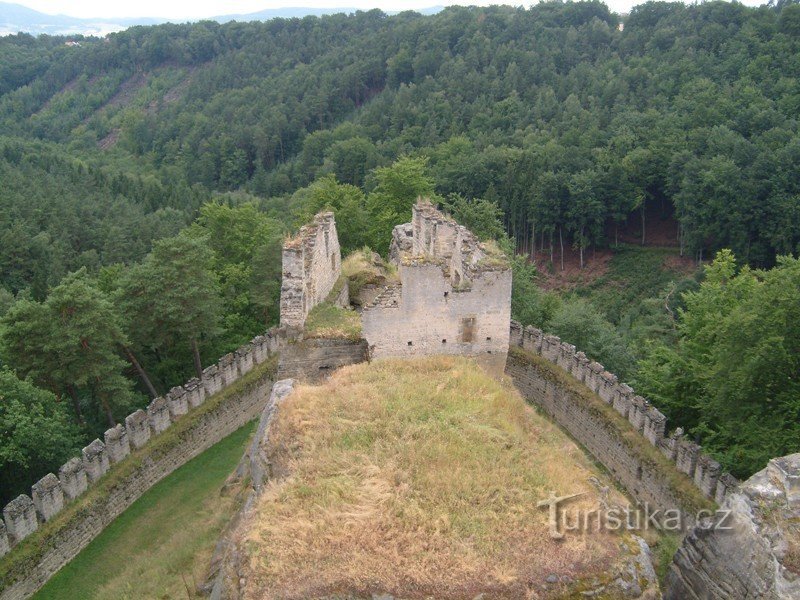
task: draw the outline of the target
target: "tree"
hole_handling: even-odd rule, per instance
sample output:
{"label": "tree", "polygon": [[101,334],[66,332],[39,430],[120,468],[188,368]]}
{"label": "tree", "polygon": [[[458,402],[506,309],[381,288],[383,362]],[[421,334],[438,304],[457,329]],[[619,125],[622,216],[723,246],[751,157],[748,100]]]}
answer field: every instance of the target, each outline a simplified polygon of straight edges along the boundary
{"label": "tree", "polygon": [[584,250],[592,243],[596,243],[601,236],[602,228],[605,218],[605,208],[597,197],[596,186],[598,177],[596,172],[592,170],[585,170],[574,175],[569,184],[570,198],[570,203],[567,213],[569,220],[569,226],[573,233],[574,239],[574,244],[578,247],[580,255],[580,267],[584,268]]}
{"label": "tree", "polygon": [[796,377],[800,364],[796,349],[800,343],[800,260],[788,257],[780,258],[777,266],[769,271],[754,271],[745,266],[737,271],[736,259],[730,251],[721,251],[706,271],[706,277],[698,289],[684,294],[685,309],[679,311],[679,342],[674,348],[656,344],[642,363],[637,378],[639,389],[678,424],[684,426],[736,476],[745,477],[762,468],[770,457],[797,451],[800,437],[800,386]]}
{"label": "tree", "polygon": [[452,192],[442,203],[442,208],[453,216],[457,222],[465,226],[481,240],[493,239],[497,240],[503,237],[505,233],[502,223],[502,212],[497,203],[481,199],[469,200],[458,194]]}
{"label": "tree", "polygon": [[372,225],[370,233],[370,246],[374,248],[383,248],[388,251],[391,239],[391,232],[394,226],[409,221],[411,216],[411,208],[416,200],[421,197],[427,197],[435,200],[433,179],[426,173],[427,158],[402,157],[388,167],[382,167],[374,170],[375,186],[368,196],[367,205],[372,218]]}
{"label": "tree", "polygon": [[44,473],[53,472],[80,449],[81,442],[80,430],[70,421],[68,413],[53,394],[18,378],[8,368],[0,368],[0,503],[4,504],[20,493],[26,492],[32,484]]}
{"label": "tree", "polygon": [[117,300],[128,321],[129,332],[141,347],[168,353],[180,344],[186,344],[191,350],[195,373],[199,378],[202,374],[200,343],[213,339],[220,331],[219,327],[221,304],[218,280],[211,268],[215,258],[206,238],[198,238],[185,234],[155,242],[152,251],[141,264],[134,267],[121,279]]}
{"label": "tree", "polygon": [[110,301],[90,280],[84,269],[66,277],[50,294],[44,303],[27,300],[19,300],[3,318],[2,345],[10,363],[22,373],[59,396],[66,393],[72,400],[77,419],[82,423],[81,395],[100,409],[108,425],[115,425],[114,409],[128,409],[132,403],[131,383],[121,374],[126,364],[117,352],[128,343],[122,331],[118,314]]}
{"label": "tree", "polygon": [[284,227],[281,223],[260,210],[250,201],[235,206],[219,203],[207,203],[200,208],[200,216],[190,230],[191,236],[205,240],[213,252],[214,258],[209,265],[219,280],[227,323],[226,331],[232,343],[238,345],[264,331],[269,324],[278,321],[277,307],[281,278],[281,252]]}
{"label": "tree", "polygon": [[343,255],[363,247],[368,242],[369,216],[366,206],[366,200],[362,191],[353,185],[338,183],[334,175],[330,174],[316,181],[302,193],[302,206],[299,219],[304,223],[310,221],[314,215],[323,210],[330,210],[335,213],[338,236]]}

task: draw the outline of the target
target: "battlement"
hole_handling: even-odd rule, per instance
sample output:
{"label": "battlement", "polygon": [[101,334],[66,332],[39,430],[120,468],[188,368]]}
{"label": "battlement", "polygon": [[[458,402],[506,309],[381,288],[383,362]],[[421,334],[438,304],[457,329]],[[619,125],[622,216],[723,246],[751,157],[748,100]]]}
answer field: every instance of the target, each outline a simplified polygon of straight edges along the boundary
{"label": "battlement", "polygon": [[[557,337],[530,326],[523,329],[519,323],[511,321],[510,343],[544,359],[558,367],[578,383],[596,395],[623,418],[645,440],[671,462],[679,472],[685,474],[704,497],[719,504],[737,487],[738,481],[728,473],[723,473],[720,463],[702,452],[701,447],[685,437],[681,427],[667,435],[667,418],[660,411],[602,366]],[[530,381],[523,384],[530,387],[535,400],[563,426],[601,462],[606,465],[634,496],[641,500],[659,503],[664,496],[659,490],[663,477],[651,470],[650,481],[643,475],[645,466],[627,457],[623,461],[618,441],[612,440],[598,423],[584,422],[596,417],[587,415],[583,422],[578,423],[583,417],[580,407],[567,408],[569,401],[565,394],[556,392],[548,382],[541,380],[532,385]],[[531,374],[518,372],[515,377],[530,378]],[[608,437],[607,444],[601,442],[604,437]]]}
{"label": "battlement", "polygon": [[470,231],[436,209],[428,200],[419,199],[412,210],[412,222],[394,227],[389,259],[398,267],[401,283],[388,286],[362,311],[362,329],[368,344],[371,358],[441,354],[458,354],[476,357],[481,363],[499,372],[503,370],[508,347],[508,322],[510,318],[511,276],[510,266],[501,253],[481,243]]}
{"label": "battlement", "polygon": [[192,378],[182,386],[173,387],[165,396],[154,399],[145,410],[138,410],[126,417],[123,424],[118,424],[104,432],[103,441],[97,438],[83,449],[80,457],[72,458],[59,468],[57,476],[52,473],[46,475],[33,485],[31,495],[20,495],[5,506],[0,524],[0,556],[9,552],[20,542],[39,529],[41,524],[51,520],[73,501],[97,484],[115,465],[168,429],[192,410],[203,405],[207,399],[231,385],[285,346],[288,337],[285,329],[274,329],[220,359],[217,364],[206,368],[201,379]]}
{"label": "battlement", "polygon": [[301,227],[297,234],[285,241],[282,253],[282,280],[280,304],[280,312],[281,326],[299,328],[304,325],[307,315],[313,307],[325,300],[333,288],[341,273],[341,254],[333,212],[321,212],[316,215],[310,224]]}

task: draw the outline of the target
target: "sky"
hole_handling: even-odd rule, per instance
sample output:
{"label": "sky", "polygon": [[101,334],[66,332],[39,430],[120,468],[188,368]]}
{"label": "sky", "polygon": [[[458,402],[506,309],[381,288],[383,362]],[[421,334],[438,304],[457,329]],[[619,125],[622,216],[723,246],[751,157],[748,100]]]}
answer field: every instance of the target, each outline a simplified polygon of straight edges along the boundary
{"label": "sky", "polygon": [[[75,17],[112,18],[131,17],[161,17],[176,20],[192,20],[219,15],[248,13],[266,9],[295,6],[324,8],[351,7],[362,9],[378,8],[389,11],[426,8],[431,6],[457,4],[484,5],[503,3],[515,5],[522,4],[528,6],[530,2],[478,0],[455,1],[449,0],[230,0],[226,1],[214,0],[140,0],[134,2],[108,2],[108,0],[8,0],[48,14],[63,14]],[[613,11],[626,12],[633,6],[645,0],[604,0]],[[744,0],[743,4],[755,6],[763,3],[767,0]]]}

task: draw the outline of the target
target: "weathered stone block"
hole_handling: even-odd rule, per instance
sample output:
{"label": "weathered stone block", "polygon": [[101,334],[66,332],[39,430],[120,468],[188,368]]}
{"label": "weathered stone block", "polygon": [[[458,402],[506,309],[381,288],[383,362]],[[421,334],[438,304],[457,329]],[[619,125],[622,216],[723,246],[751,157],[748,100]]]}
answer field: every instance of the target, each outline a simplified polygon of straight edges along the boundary
{"label": "weathered stone block", "polygon": [[32,485],[32,500],[38,513],[44,521],[48,521],[61,511],[64,505],[64,493],[57,477],[54,474],[50,473]]}
{"label": "weathered stone block", "polygon": [[522,346],[522,340],[523,330],[521,325],[519,322],[512,320],[510,326],[510,346]]}
{"label": "weathered stone block", "polygon": [[155,399],[148,405],[147,410],[148,417],[152,431],[156,434],[158,434],[166,430],[171,425],[170,413],[167,401],[162,397],[160,397]]}
{"label": "weathered stone block", "polygon": [[206,398],[210,397],[222,389],[222,382],[217,365],[212,365],[203,370],[201,381],[201,383],[204,389]]}
{"label": "weathered stone block", "polygon": [[576,351],[575,346],[570,344],[562,343],[560,347],[560,351],[558,357],[558,366],[568,373],[570,373],[573,367],[574,358]]}
{"label": "weathered stone block", "polygon": [[[681,428],[677,428],[668,438],[662,438],[655,446],[660,449],[665,456],[673,462],[676,460],[678,446],[683,437],[683,431]],[[647,416],[645,416],[645,420],[647,423]]]}
{"label": "weathered stone block", "polygon": [[167,403],[170,415],[173,421],[188,413],[188,403],[184,388],[180,386],[177,386],[172,388],[166,396]]}
{"label": "weathered stone block", "polygon": [[205,399],[205,391],[199,379],[193,378],[184,383],[184,387],[186,394],[186,398],[189,408],[192,409],[202,405]]}
{"label": "weathered stone block", "polygon": [[111,463],[115,463],[119,462],[129,455],[131,450],[127,430],[121,424],[117,424],[116,426],[105,431],[104,436],[104,441],[107,455]]}
{"label": "weathered stone block", "polygon": [[696,485],[705,496],[709,498],[714,499],[718,480],[721,472],[721,465],[716,461],[710,457],[701,453],[698,459],[694,475],[694,481]]}
{"label": "weathered stone block", "polygon": [[573,377],[580,383],[585,383],[585,382],[590,361],[583,352],[577,351],[573,359],[574,363],[572,370]]}
{"label": "weathered stone block", "polygon": [[72,458],[60,467],[58,477],[64,494],[67,499],[72,499],[76,498],[84,492],[88,487],[88,481],[86,472],[82,461],[78,458]]}
{"label": "weathered stone block", "polygon": [[658,446],[660,440],[664,437],[667,419],[662,413],[652,406],[648,406],[644,416],[643,433],[645,438],[654,446]]}
{"label": "weathered stone block", "polygon": [[694,477],[696,466],[700,451],[700,446],[688,440],[681,440],[677,447],[676,466],[678,470],[686,474],[691,478]]}
{"label": "weathered stone block", "polygon": [[597,393],[602,383],[602,375],[605,371],[604,367],[599,363],[593,361],[590,362],[586,373],[585,384],[592,392]]}
{"label": "weathered stone block", "polygon": [[234,356],[231,352],[220,358],[217,364],[218,369],[218,373],[221,379],[221,387],[224,388],[233,383],[238,377]]}
{"label": "weathered stone block", "polygon": [[7,532],[6,527],[4,522],[0,521],[0,558],[6,554],[10,551],[10,543]]}
{"label": "weathered stone block", "polygon": [[531,326],[527,326],[523,332],[523,348],[528,351],[536,354],[541,355],[542,351],[542,346],[544,338],[543,332],[540,330]]}
{"label": "weathered stone block", "polygon": [[38,523],[36,515],[36,510],[32,500],[29,496],[22,494],[7,504],[3,510],[3,516],[6,528],[8,534],[15,542],[19,542],[38,529]]}
{"label": "weathered stone block", "polygon": [[613,404],[618,390],[618,383],[616,375],[610,373],[604,370],[600,375],[597,393],[606,403]]}
{"label": "weathered stone block", "polygon": [[254,365],[252,349],[251,345],[244,345],[237,350],[235,354],[239,376],[242,376],[248,373],[252,369]]}
{"label": "weathered stone block", "polygon": [[152,434],[150,422],[147,414],[144,410],[140,409],[126,417],[125,422],[125,427],[130,444],[134,450],[143,447],[149,440]]}
{"label": "weathered stone block", "polygon": [[[620,385],[620,394],[626,394],[631,397],[631,408],[628,417],[630,423],[638,432],[643,432],[644,427],[645,415],[649,407],[649,406],[646,400],[640,396],[636,395],[632,395],[634,391],[624,383]],[[623,389],[623,385],[628,391]]]}
{"label": "weathered stone block", "polygon": [[557,364],[561,348],[561,341],[558,336],[550,335],[546,335],[542,343],[542,350],[541,355],[553,364]]}
{"label": "weathered stone block", "polygon": [[109,460],[106,452],[104,443],[97,438],[82,450],[83,462],[84,469],[88,478],[89,482],[94,482],[101,478],[109,469]]}
{"label": "weathered stone block", "polygon": [[724,473],[718,478],[715,494],[715,501],[718,505],[722,505],[727,495],[736,489],[738,485],[738,480],[729,473]]}
{"label": "weathered stone block", "polygon": [[621,415],[628,420],[632,404],[632,397],[628,394],[621,394],[617,393],[613,395],[613,408]]}

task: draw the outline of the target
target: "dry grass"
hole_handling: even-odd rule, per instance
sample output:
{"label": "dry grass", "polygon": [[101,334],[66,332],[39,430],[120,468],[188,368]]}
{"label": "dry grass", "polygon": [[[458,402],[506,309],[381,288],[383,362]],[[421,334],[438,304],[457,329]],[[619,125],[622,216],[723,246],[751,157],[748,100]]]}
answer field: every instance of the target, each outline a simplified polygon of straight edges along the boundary
{"label": "dry grass", "polygon": [[[586,457],[557,427],[535,413],[508,383],[496,382],[469,360],[451,356],[412,360],[394,360],[343,368],[323,387],[301,386],[281,406],[271,437],[271,456],[275,477],[259,500],[256,510],[240,529],[238,543],[245,555],[245,598],[369,597],[371,593],[387,593],[404,598],[472,598],[481,593],[493,598],[530,598],[564,594],[565,588],[544,590],[543,583],[548,574],[568,575],[576,580],[602,574],[620,553],[620,538],[610,534],[573,535],[558,543],[548,536],[546,512],[535,505],[552,490],[559,494],[593,491],[587,480],[592,474],[609,484]],[[586,508],[597,506],[592,496],[587,496]]]}
{"label": "dry grass", "polygon": [[399,282],[399,276],[395,267],[382,259],[367,247],[349,254],[342,262],[342,274],[348,279],[351,299],[357,297],[362,287],[369,284],[378,285],[387,285]]}
{"label": "dry grass", "polygon": [[357,312],[325,302],[317,305],[310,311],[305,322],[304,337],[309,338],[343,338],[356,340],[360,339],[362,330],[360,316]]}

